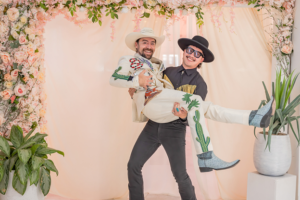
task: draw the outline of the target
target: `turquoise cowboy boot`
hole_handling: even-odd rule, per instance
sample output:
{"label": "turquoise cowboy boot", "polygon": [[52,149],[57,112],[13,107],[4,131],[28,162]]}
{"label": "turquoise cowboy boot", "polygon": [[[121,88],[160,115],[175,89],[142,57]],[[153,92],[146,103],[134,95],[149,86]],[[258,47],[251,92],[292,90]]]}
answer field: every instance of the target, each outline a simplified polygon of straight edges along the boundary
{"label": "turquoise cowboy boot", "polygon": [[198,159],[198,163],[200,171],[201,172],[209,172],[213,170],[222,170],[231,168],[238,164],[240,160],[236,160],[232,162],[226,162],[218,158],[213,152],[214,151],[210,151],[200,154],[197,155]]}
{"label": "turquoise cowboy boot", "polygon": [[257,127],[265,128],[269,126],[271,117],[274,115],[275,109],[275,103],[273,95],[270,100],[266,105],[261,108],[257,110],[251,111],[249,118],[249,125],[251,125]]}

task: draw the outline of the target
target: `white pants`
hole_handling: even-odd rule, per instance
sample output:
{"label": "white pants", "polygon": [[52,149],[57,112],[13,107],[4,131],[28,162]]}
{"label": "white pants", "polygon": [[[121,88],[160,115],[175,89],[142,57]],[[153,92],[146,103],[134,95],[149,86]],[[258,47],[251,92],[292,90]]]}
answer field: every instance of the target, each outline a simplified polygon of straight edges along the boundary
{"label": "white pants", "polygon": [[[200,154],[214,149],[210,140],[209,133],[206,126],[204,117],[217,121],[221,122],[230,123],[235,123],[240,124],[249,125],[249,117],[251,110],[237,110],[225,108],[215,105],[210,102],[206,102],[198,95],[191,95],[187,93],[180,91],[169,89],[163,89],[161,93],[156,96],[147,103],[143,110],[144,115],[153,121],[160,123],[165,123],[173,121],[179,118],[172,113],[172,110],[175,102],[180,103],[180,106],[184,108],[188,111],[188,122],[190,127],[193,140],[196,149],[196,153]],[[191,106],[194,104],[196,106]]]}

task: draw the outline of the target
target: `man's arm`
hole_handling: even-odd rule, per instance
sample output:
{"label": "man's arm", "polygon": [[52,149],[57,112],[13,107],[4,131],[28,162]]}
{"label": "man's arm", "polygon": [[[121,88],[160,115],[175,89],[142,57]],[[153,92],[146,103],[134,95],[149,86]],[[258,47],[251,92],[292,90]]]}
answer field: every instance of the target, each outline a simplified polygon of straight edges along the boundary
{"label": "man's arm", "polygon": [[146,70],[138,74],[137,73],[131,74],[130,62],[128,58],[124,57],[123,57],[119,60],[117,69],[115,70],[110,79],[110,85],[117,87],[129,88],[133,88],[138,89],[139,87],[140,86],[146,89],[153,81],[151,80],[152,76],[145,76],[145,74]]}

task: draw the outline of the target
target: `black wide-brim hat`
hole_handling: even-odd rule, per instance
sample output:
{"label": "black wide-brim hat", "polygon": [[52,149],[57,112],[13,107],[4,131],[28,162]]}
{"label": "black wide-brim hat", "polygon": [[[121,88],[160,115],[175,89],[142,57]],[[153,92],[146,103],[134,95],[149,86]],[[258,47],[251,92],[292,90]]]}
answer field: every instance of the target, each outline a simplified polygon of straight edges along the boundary
{"label": "black wide-brim hat", "polygon": [[214,60],[214,56],[212,52],[208,49],[209,44],[207,40],[203,37],[197,35],[192,38],[193,39],[186,38],[182,38],[178,40],[178,44],[180,48],[184,51],[189,45],[192,45],[202,50],[204,55],[204,61],[202,62],[211,62]]}

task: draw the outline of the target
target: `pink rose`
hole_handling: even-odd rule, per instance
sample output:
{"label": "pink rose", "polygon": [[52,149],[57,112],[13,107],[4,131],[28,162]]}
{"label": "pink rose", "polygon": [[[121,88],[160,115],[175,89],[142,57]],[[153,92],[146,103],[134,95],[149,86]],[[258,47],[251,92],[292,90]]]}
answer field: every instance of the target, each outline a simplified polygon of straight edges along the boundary
{"label": "pink rose", "polygon": [[29,56],[28,61],[29,64],[31,65],[35,62],[36,58],[35,56]]}
{"label": "pink rose", "polygon": [[13,92],[11,90],[7,89],[3,91],[0,93],[1,97],[2,95],[3,100],[7,100],[10,99],[11,96]]}
{"label": "pink rose", "polygon": [[14,91],[17,97],[18,96],[22,96],[26,94],[26,90],[24,85],[20,84],[18,84],[14,89]]}
{"label": "pink rose", "polygon": [[6,52],[1,52],[0,54],[1,60],[2,58],[3,63],[7,64],[8,63],[11,61],[10,55]]}
{"label": "pink rose", "polygon": [[12,71],[11,74],[12,79],[15,80],[17,79],[19,70],[17,69],[16,69]]}
{"label": "pink rose", "polygon": [[19,42],[20,44],[24,44],[28,42],[25,35],[23,34],[22,33],[19,37]]}
{"label": "pink rose", "polygon": [[16,8],[9,8],[7,11],[7,15],[9,20],[12,21],[16,21],[19,16],[19,10]]}
{"label": "pink rose", "polygon": [[4,80],[7,81],[11,81],[12,79],[11,75],[9,74],[5,74],[4,76]]}
{"label": "pink rose", "polygon": [[283,52],[285,54],[290,54],[292,51],[292,47],[288,46],[289,45],[284,45],[281,50],[281,52]]}
{"label": "pink rose", "polygon": [[15,60],[16,58],[17,63],[20,63],[27,58],[28,55],[27,52],[21,51],[16,52],[14,55]]}

